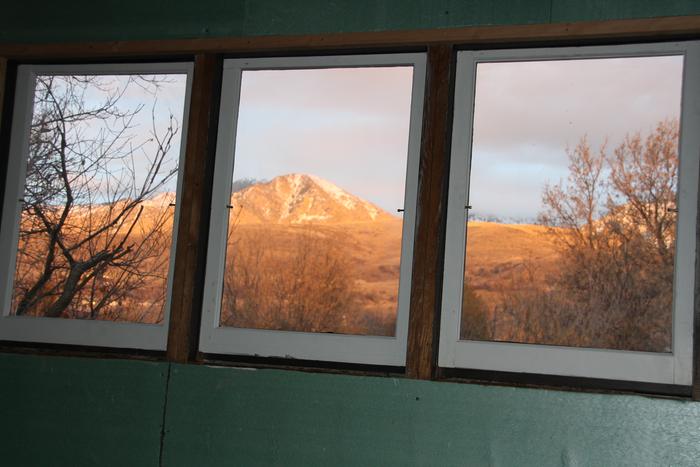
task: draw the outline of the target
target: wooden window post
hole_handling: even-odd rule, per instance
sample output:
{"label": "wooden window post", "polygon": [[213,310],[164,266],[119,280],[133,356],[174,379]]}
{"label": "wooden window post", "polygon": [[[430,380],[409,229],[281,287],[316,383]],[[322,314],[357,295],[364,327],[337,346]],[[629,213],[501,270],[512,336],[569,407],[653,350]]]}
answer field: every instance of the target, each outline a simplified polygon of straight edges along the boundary
{"label": "wooden window post", "polygon": [[218,114],[222,60],[215,54],[197,54],[195,60],[187,134],[185,164],[183,177],[180,214],[173,281],[167,353],[168,360],[183,363],[193,359],[197,351],[206,251],[211,195],[211,185]]}
{"label": "wooden window post", "polygon": [[0,124],[2,124],[2,111],[4,103],[4,93],[6,84],[7,66],[7,59],[3,57],[0,57]]}
{"label": "wooden window post", "polygon": [[451,127],[455,61],[453,45],[435,45],[428,48],[427,72],[418,189],[418,201],[410,310],[406,373],[410,378],[427,379],[435,378],[437,357],[439,322],[444,255],[445,226],[447,211],[447,187],[449,176],[449,146]]}

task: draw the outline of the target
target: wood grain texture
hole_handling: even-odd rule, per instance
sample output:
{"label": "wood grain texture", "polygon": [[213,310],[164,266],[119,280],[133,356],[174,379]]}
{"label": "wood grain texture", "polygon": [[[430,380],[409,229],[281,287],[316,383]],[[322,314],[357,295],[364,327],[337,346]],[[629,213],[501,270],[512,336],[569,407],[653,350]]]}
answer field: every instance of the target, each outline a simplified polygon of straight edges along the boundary
{"label": "wood grain texture", "polygon": [[435,377],[444,254],[445,225],[447,213],[447,192],[449,165],[449,139],[454,76],[455,56],[453,48],[448,45],[429,46],[420,162],[418,188],[418,200],[410,309],[406,373],[410,378],[429,379]]}
{"label": "wood grain texture", "polygon": [[179,196],[181,202],[172,290],[167,356],[170,361],[188,362],[196,355],[201,311],[203,275],[206,257],[206,242],[208,231],[213,167],[222,61],[217,55],[202,54],[195,57],[194,75],[192,86],[183,178],[183,189]]}
{"label": "wood grain texture", "polygon": [[306,35],[270,35],[235,37],[158,40],[27,44],[0,44],[0,56],[18,60],[55,59],[67,58],[74,59],[102,57],[140,57],[211,53],[289,52],[315,50],[337,50],[373,47],[424,47],[428,45],[455,43],[465,45],[547,43],[562,41],[611,41],[632,38],[636,40],[659,40],[700,35],[700,15],[650,18],[576,22],[566,23],[468,27],[368,32],[354,32]]}

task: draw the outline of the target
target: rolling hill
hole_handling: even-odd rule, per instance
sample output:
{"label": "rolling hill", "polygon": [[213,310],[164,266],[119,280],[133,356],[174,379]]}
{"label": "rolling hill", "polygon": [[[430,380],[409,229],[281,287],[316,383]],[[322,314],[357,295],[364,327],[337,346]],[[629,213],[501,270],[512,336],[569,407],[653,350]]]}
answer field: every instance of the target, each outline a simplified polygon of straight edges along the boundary
{"label": "rolling hill", "polygon": [[[332,242],[334,250],[343,256],[357,301],[355,313],[379,315],[379,321],[395,321],[399,280],[402,219],[383,211],[375,205],[345,191],[329,182],[313,176],[298,173],[278,177],[268,182],[257,183],[233,194],[231,200],[229,257],[236,258],[237,238],[256,238],[265,244],[260,247],[281,257],[290,255],[290,247],[302,237],[311,234],[319,241],[325,240]],[[556,266],[557,253],[550,237],[543,226],[473,221],[469,223],[467,268],[470,285],[492,309],[502,292],[523,283],[512,280],[526,268],[536,269],[534,276],[543,281],[547,272]],[[374,331],[365,329],[352,329],[347,332],[370,333]]]}
{"label": "rolling hill", "polygon": [[[225,286],[234,294],[223,302],[222,320],[234,319],[231,325],[303,330],[305,324],[290,325],[256,321],[256,312],[249,314],[246,322],[236,321],[235,316],[243,306],[279,318],[297,295],[319,289],[320,283],[301,286],[301,271],[308,267],[317,281],[332,283],[335,291],[342,291],[345,302],[333,305],[340,310],[323,324],[314,324],[321,330],[350,333],[390,335],[394,333],[398,294],[403,219],[316,176],[304,174],[289,174],[249,185],[231,194]],[[529,267],[538,281],[545,280],[546,272],[556,267],[556,251],[546,230],[542,226],[473,221],[469,223],[467,268],[470,287],[492,308],[503,291],[513,287],[513,277]],[[149,309],[161,310],[169,249],[175,198],[174,193],[162,193],[140,204],[114,228],[106,230],[76,254],[80,257],[101,247],[106,238],[120,239],[133,224],[126,247],[137,245],[155,229],[160,230],[156,242],[150,240],[150,258],[141,265],[150,268],[151,275],[142,279],[132,297],[121,301],[118,309],[127,313],[110,319],[156,322],[160,316],[132,317],[130,303],[149,303]],[[78,239],[86,229],[94,231],[114,217],[128,200],[112,204],[75,207],[66,228],[66,233]],[[306,301],[303,313],[319,313],[328,305]],[[22,274],[32,275],[35,268],[30,257],[25,255],[21,263]],[[101,279],[106,285],[116,280],[117,273],[107,269]],[[39,236],[26,246],[33,251],[41,251],[43,240]],[[280,295],[275,305],[267,304],[270,295]],[[251,295],[253,283],[265,297]],[[245,275],[248,282],[242,284],[240,275]],[[291,284],[289,290],[282,287],[286,282]]]}

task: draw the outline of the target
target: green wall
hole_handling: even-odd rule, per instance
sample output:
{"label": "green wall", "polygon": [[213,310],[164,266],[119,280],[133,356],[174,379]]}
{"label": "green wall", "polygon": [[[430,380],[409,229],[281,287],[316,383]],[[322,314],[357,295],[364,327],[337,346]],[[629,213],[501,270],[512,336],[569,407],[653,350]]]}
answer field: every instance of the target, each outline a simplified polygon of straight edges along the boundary
{"label": "green wall", "polygon": [[0,354],[0,466],[87,466],[91,465],[150,466],[158,465],[168,370],[168,364],[122,360],[81,359]]}
{"label": "green wall", "polygon": [[159,466],[194,466],[227,465],[331,466],[423,466],[492,465],[496,466],[663,465],[700,465],[700,404],[673,400],[509,388],[400,379],[334,375],[272,370],[253,370],[134,361],[0,354],[0,466]]}
{"label": "green wall", "polygon": [[28,42],[175,38],[285,34],[307,34],[335,32],[433,28],[501,24],[525,24],[700,14],[700,3],[696,0],[388,0],[169,0],[138,1],[134,0],[104,0],[99,2],[80,0],[67,1],[7,1],[0,16],[0,42]]}
{"label": "green wall", "polygon": [[[196,465],[588,465],[700,465],[700,404],[631,396],[616,396],[377,378],[262,370],[255,371],[122,360],[107,360],[0,354],[0,465],[113,465],[117,466]],[[700,1],[667,0],[502,0],[497,2],[466,0],[345,0],[325,1],[253,0],[145,1],[126,0],[94,2],[17,1],[4,4],[0,20],[0,42],[26,42],[178,38],[234,35],[296,34],[426,28],[495,24],[522,24],[700,14]]]}

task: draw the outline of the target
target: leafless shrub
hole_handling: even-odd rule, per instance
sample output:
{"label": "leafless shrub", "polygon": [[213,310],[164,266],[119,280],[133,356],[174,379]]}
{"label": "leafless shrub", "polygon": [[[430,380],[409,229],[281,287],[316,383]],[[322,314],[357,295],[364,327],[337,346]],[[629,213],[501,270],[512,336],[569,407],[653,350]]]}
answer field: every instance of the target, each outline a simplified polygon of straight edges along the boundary
{"label": "leafless shrub", "polygon": [[645,139],[638,133],[629,136],[609,155],[604,146],[597,152],[592,151],[585,137],[568,153],[570,165],[567,183],[546,186],[543,193],[545,210],[539,218],[555,239],[560,255],[559,270],[547,281],[537,280],[526,272],[512,280],[519,281],[503,297],[498,312],[509,317],[509,324],[501,327],[499,340],[661,352],[670,351],[672,314],[678,156],[678,122],[664,120]]}
{"label": "leafless shrub", "polygon": [[[238,229],[231,237],[232,245],[227,263],[222,310],[222,324],[229,326],[313,332],[332,332],[345,333],[357,328],[358,320],[367,318],[355,314],[357,306],[350,265],[345,255],[336,247],[337,239],[326,233],[319,233],[310,228],[300,228],[294,234],[283,239],[263,235],[257,230]],[[287,241],[280,247],[278,241]]]}
{"label": "leafless shrub", "polygon": [[[172,160],[171,150],[180,127],[172,114],[164,130],[157,127],[155,111],[156,97],[162,78],[131,75],[123,86],[116,86],[112,78],[101,76],[38,76],[31,127],[25,189],[22,207],[17,261],[13,295],[13,310],[16,315],[24,315],[157,322],[162,318],[172,215],[167,203],[144,214],[144,202],[154,197],[177,174],[177,159]],[[146,106],[122,107],[126,91],[136,85],[153,99],[150,140],[142,140],[136,136],[135,118]],[[147,161],[146,165],[136,164],[137,157]]]}

